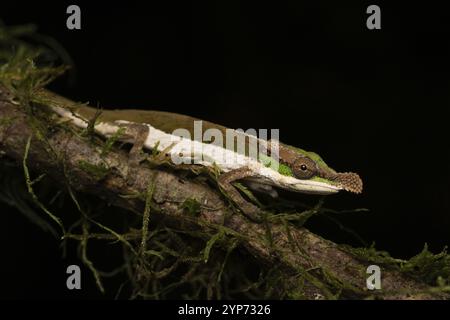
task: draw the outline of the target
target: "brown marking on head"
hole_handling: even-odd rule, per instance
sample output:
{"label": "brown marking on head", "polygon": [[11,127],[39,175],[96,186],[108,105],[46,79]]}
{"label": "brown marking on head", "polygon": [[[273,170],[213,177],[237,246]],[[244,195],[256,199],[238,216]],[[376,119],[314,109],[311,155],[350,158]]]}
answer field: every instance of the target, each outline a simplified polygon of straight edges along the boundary
{"label": "brown marking on head", "polygon": [[363,188],[363,184],[362,180],[357,173],[349,172],[340,173],[335,171],[331,169],[319,169],[318,176],[334,182],[345,190],[354,193],[358,194],[362,193]]}
{"label": "brown marking on head", "polygon": [[363,183],[361,179],[358,174],[350,172],[347,172],[343,173],[337,173],[336,178],[333,180],[336,182],[347,191],[352,192],[358,194],[362,193],[363,187]]}

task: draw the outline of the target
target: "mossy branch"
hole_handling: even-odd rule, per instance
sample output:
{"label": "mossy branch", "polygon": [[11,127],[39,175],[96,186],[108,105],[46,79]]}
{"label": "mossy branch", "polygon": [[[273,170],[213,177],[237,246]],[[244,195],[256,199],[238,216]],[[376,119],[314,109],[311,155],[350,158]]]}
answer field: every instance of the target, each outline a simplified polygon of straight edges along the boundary
{"label": "mossy branch", "polygon": [[[78,239],[86,243],[88,238],[118,239],[129,246],[127,239],[135,238],[141,251],[133,249],[135,254],[155,257],[154,263],[160,263],[166,245],[161,243],[160,251],[148,248],[145,241],[152,236],[149,226],[149,215],[151,210],[151,221],[164,221],[165,224],[192,236],[202,237],[207,243],[200,252],[200,259],[188,258],[177,251],[178,259],[194,259],[196,264],[211,261],[211,249],[217,246],[225,246],[226,258],[219,265],[215,279],[221,279],[228,256],[236,247],[247,252],[268,270],[275,268],[281,275],[269,285],[285,288],[285,297],[313,299],[324,298],[444,299],[448,298],[446,283],[442,283],[442,288],[433,287],[403,271],[395,259],[376,259],[377,255],[366,255],[367,251],[358,251],[335,244],[286,219],[270,217],[264,224],[250,221],[229,206],[227,200],[218,189],[195,176],[186,175],[184,171],[174,170],[143,164],[139,167],[137,180],[127,184],[128,156],[126,152],[107,143],[107,153],[103,144],[92,139],[87,139],[60,125],[50,123],[51,128],[42,139],[29,139],[35,132],[35,128],[30,118],[38,116],[27,112],[27,108],[11,98],[11,94],[6,87],[0,85],[0,119],[10,119],[0,122],[0,153],[16,161],[19,167],[22,163],[26,176],[27,186],[31,188],[30,170],[39,175],[44,173],[56,182],[71,181],[71,188],[99,197],[109,203],[134,213],[143,214],[141,238],[138,231],[133,237],[121,235],[112,231],[111,235],[89,234],[86,228],[81,236],[64,232],[66,238]],[[366,290],[366,268],[376,261],[382,268],[382,289],[373,291]],[[55,216],[38,202],[39,206],[55,221],[62,226],[60,218]],[[48,155],[50,145],[51,152],[56,153],[63,166]],[[151,292],[142,293],[141,296],[158,296],[160,292],[156,289]],[[417,262],[427,258],[427,263],[437,258],[422,254]],[[194,267],[185,274],[183,279],[192,278],[195,271]],[[101,174],[92,174],[98,166]],[[153,277],[165,277],[162,271]],[[447,256],[439,256],[440,264]],[[148,289],[148,283],[139,285]],[[270,281],[261,277],[260,282]]]}

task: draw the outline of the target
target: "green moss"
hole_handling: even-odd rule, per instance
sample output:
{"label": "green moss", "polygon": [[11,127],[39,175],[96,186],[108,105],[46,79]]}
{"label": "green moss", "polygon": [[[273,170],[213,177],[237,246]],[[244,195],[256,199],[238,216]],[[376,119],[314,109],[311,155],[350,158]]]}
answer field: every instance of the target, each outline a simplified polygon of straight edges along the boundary
{"label": "green moss", "polygon": [[211,250],[215,243],[221,240],[225,235],[225,233],[223,229],[220,229],[220,231],[211,237],[207,242],[205,247],[203,251],[203,259],[205,263],[207,263],[210,256],[210,254]]}
{"label": "green moss", "polygon": [[15,118],[13,117],[6,117],[1,119],[0,120],[0,126],[6,126],[4,127],[10,126],[13,122]]}
{"label": "green moss", "polygon": [[369,247],[355,248],[345,245],[340,245],[340,248],[354,255],[362,260],[370,262],[377,264],[390,265],[395,265],[404,260],[396,259],[390,256],[388,252],[375,249],[375,245],[374,243]]}
{"label": "green moss", "polygon": [[[55,51],[49,48],[50,42],[53,44],[56,42],[49,41],[46,45],[32,44],[21,39],[22,36],[33,37],[36,28],[32,25],[7,27],[2,25],[0,20],[0,82],[9,92],[9,100],[24,108],[31,109],[34,105],[40,103],[40,90],[66,71],[69,67],[65,65],[54,66],[54,61],[50,61],[49,57],[55,57]],[[45,38],[47,41],[51,38]]]}
{"label": "green moss", "polygon": [[125,132],[126,129],[124,127],[120,127],[112,136],[108,138],[104,145],[102,149],[101,156],[106,156],[111,150],[113,146]]}
{"label": "green moss", "polygon": [[33,184],[40,180],[40,178],[33,181],[31,178],[29,170],[27,164],[28,157],[31,144],[32,136],[30,136],[27,141],[24,155],[22,163],[27,189],[35,204],[51,218],[55,222],[59,225],[63,234],[65,234],[65,228],[61,219],[49,211],[40,201],[33,188]]}
{"label": "green moss", "polygon": [[427,283],[431,285],[436,285],[437,280],[440,278],[450,284],[450,255],[447,254],[447,247],[441,253],[435,254],[431,253],[428,249],[427,243],[425,244],[422,252],[408,260],[408,261],[401,266],[401,271],[420,278]]}
{"label": "green moss", "polygon": [[[450,256],[447,252],[445,247],[441,253],[434,254],[428,250],[427,244],[425,244],[424,249],[417,255],[407,260],[397,259],[390,256],[388,252],[375,249],[375,245],[373,243],[370,247],[364,248],[355,248],[345,245],[341,245],[340,247],[356,256],[360,260],[365,261],[395,269],[410,276],[418,279],[432,286],[436,286],[439,280],[450,284]],[[365,273],[365,270],[360,271]]]}
{"label": "green moss", "polygon": [[193,198],[188,198],[182,203],[180,207],[185,210],[188,214],[192,216],[196,216],[199,214],[201,207],[200,203],[195,199]]}
{"label": "green moss", "polygon": [[78,162],[78,164],[80,168],[81,169],[90,175],[94,177],[94,179],[98,180],[98,181],[103,179],[109,174],[110,170],[106,165],[102,163],[97,165],[89,163],[89,162],[82,160]]}

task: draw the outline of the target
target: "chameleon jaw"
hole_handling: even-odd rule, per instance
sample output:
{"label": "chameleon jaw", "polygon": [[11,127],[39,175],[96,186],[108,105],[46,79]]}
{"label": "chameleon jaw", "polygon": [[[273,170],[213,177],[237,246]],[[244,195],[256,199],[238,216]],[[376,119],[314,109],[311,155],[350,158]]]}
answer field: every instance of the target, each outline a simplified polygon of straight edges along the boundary
{"label": "chameleon jaw", "polygon": [[[331,180],[333,184],[330,184],[323,182],[307,180],[298,183],[296,187],[299,192],[317,194],[322,194],[324,195],[336,193],[342,190],[353,193],[358,194],[362,193],[363,187],[363,183],[361,179],[358,174],[351,172],[345,172],[343,173],[336,173]],[[310,190],[312,192],[307,192]]]}
{"label": "chameleon jaw", "polygon": [[323,195],[334,194],[344,189],[344,188],[339,185],[320,181],[308,180],[301,180],[291,176],[282,175],[275,171],[268,168],[261,167],[258,171],[258,175],[251,180],[260,180],[260,182],[275,186],[289,191],[302,193]]}
{"label": "chameleon jaw", "polygon": [[[362,180],[358,174],[351,172],[346,172],[342,173],[337,173],[333,175],[331,181],[333,182],[329,184],[324,182],[312,181],[303,181],[297,185],[299,192],[321,194],[329,194],[336,193],[342,190],[353,193],[357,194],[361,194],[363,190],[363,184]],[[312,190],[312,192],[308,192],[308,189]]]}
{"label": "chameleon jaw", "polygon": [[338,193],[339,191],[343,190],[343,188],[339,186],[316,181],[306,180],[299,180],[302,182],[297,183],[294,185],[292,185],[290,189],[296,192],[299,192],[309,194],[326,195]]}

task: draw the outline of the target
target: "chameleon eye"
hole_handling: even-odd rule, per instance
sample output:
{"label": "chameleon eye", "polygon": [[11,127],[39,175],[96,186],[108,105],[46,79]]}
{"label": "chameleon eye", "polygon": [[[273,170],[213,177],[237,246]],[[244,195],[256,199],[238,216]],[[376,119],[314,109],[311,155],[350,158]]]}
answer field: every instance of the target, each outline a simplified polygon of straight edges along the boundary
{"label": "chameleon eye", "polygon": [[295,160],[295,161],[292,167],[293,172],[296,178],[301,179],[308,179],[312,177],[317,173],[316,170],[316,166],[314,161],[309,158],[305,157]]}

